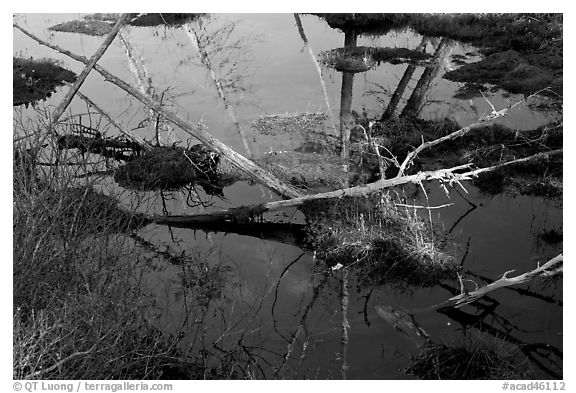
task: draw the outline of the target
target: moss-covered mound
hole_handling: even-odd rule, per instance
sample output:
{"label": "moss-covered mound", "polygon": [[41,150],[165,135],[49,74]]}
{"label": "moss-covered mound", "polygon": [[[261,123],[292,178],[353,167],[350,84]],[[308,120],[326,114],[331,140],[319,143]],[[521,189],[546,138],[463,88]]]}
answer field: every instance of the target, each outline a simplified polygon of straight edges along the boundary
{"label": "moss-covered mound", "polygon": [[[66,32],[83,34],[95,36],[102,36],[108,34],[116,22],[120,14],[108,13],[96,13],[85,17],[79,20],[75,20],[58,24],[50,27],[50,30],[62,32]],[[132,14],[129,18],[127,23],[132,26],[147,27],[159,26],[176,27],[194,20],[202,14],[188,13],[144,13],[142,14]]]}
{"label": "moss-covered mound", "polygon": [[198,181],[206,181],[216,174],[219,156],[201,145],[197,145],[189,149],[178,147],[158,147],[118,168],[114,176],[115,180],[121,187],[143,191],[158,190],[177,190],[188,184]]}
{"label": "moss-covered mound", "polygon": [[[495,53],[478,62],[464,65],[458,69],[446,73],[443,78],[457,82],[464,82],[468,84],[491,84],[502,88],[512,93],[520,93],[528,95],[545,88],[549,87],[558,94],[562,94],[562,51],[560,46],[557,53],[552,54],[550,50],[546,54],[526,56],[514,50]],[[540,64],[545,60],[553,59],[555,55],[559,57],[556,61],[545,64]]]}
{"label": "moss-covered mound", "polygon": [[371,282],[404,284],[421,286],[433,286],[443,279],[453,277],[458,267],[453,258],[441,251],[428,224],[420,220],[413,209],[401,208],[395,206],[387,193],[370,197],[346,198],[336,200],[308,202],[301,209],[307,218],[307,247],[315,250],[318,258],[325,261],[330,267],[338,264],[352,268],[366,280]]}
{"label": "moss-covered mound", "polygon": [[339,48],[323,52],[319,54],[319,60],[325,64],[339,71],[348,72],[364,72],[383,62],[392,64],[411,63],[421,64],[431,56],[423,52],[401,48],[373,47],[367,47],[361,46],[359,47],[349,47]]}
{"label": "moss-covered mound", "polygon": [[73,83],[76,79],[76,75],[72,72],[54,63],[54,61],[46,59],[39,60],[19,58],[15,57],[13,60],[13,106],[32,103],[48,98],[56,88],[66,82]]}

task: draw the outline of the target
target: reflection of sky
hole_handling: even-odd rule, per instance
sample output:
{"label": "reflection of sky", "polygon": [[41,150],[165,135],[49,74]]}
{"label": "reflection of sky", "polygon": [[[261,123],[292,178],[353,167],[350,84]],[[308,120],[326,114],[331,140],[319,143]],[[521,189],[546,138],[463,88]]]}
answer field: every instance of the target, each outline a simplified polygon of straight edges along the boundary
{"label": "reflection of sky", "polygon": [[[247,130],[249,121],[263,113],[290,113],[306,111],[326,110],[324,96],[314,65],[300,37],[292,14],[212,15],[208,21],[208,32],[228,22],[237,24],[228,40],[232,42],[239,38],[252,37],[245,45],[246,57],[240,60],[240,72],[248,76],[242,81],[250,90],[246,93],[231,97],[240,121]],[[200,63],[194,48],[182,28],[168,29],[163,27],[145,28],[127,27],[127,33],[144,59],[154,85],[159,91],[170,86],[175,94],[180,94],[173,109],[193,122],[204,121],[214,135],[241,152],[243,148],[232,123],[215,91],[207,72]],[[369,115],[380,116],[406,65],[383,64],[370,71],[355,75],[352,108],[360,113],[365,108]],[[103,38],[49,31],[49,26],[80,17],[76,14],[29,14],[16,16],[15,20],[34,33],[76,53],[90,57]],[[113,85],[103,82],[99,75],[91,75],[81,89],[112,114],[118,115],[126,111],[124,118],[132,124],[142,118],[141,105]],[[436,80],[428,98],[431,102],[423,111],[425,117],[451,116],[463,124],[468,124],[478,118],[478,114],[470,107],[468,100],[454,100],[450,98],[458,88],[458,84],[442,79]],[[344,36],[340,31],[329,28],[327,24],[314,16],[302,15],[302,23],[310,44],[316,53],[343,46]],[[14,35],[14,53],[24,56],[50,57],[62,60],[66,67],[78,73],[83,66],[38,44],[15,30]],[[417,48],[421,37],[409,31],[389,33],[381,37],[360,36],[357,45]],[[116,40],[99,63],[117,76],[133,82],[122,47]],[[523,106],[518,106],[503,122],[511,126],[524,129],[541,125],[545,119],[542,115],[532,113]],[[334,118],[338,117],[341,82],[341,73],[322,66]],[[481,97],[473,100],[479,114],[489,112],[489,105]],[[490,97],[497,110],[508,105],[508,101],[501,97]],[[417,70],[403,98],[407,99],[421,72]],[[470,47],[458,44],[451,54],[461,54],[470,51]],[[84,106],[75,102],[72,107],[80,110]],[[255,151],[268,151],[265,145]],[[433,45],[428,45],[427,52],[433,52]]]}
{"label": "reflection of sky", "polygon": [[[255,15],[216,15],[211,20],[216,24],[231,20],[239,22],[230,40],[249,34],[258,35],[258,40],[248,44],[245,68],[251,77],[246,81],[251,93],[233,97],[240,122],[249,130],[249,121],[264,113],[279,114],[307,111],[326,110],[323,93],[316,70],[299,34],[292,14],[259,14]],[[544,252],[534,247],[534,233],[543,228],[554,228],[562,223],[562,211],[534,198],[479,197],[472,188],[471,200],[485,205],[464,219],[454,231],[462,242],[471,237],[471,247],[466,266],[478,266],[477,272],[494,278],[512,267],[521,272],[536,266],[532,257]],[[213,135],[243,153],[241,141],[217,94],[207,73],[200,63],[186,34],[182,29],[148,28],[127,28],[130,39],[144,59],[156,90],[170,87],[183,94],[171,109],[192,122],[204,121]],[[300,252],[298,248],[241,236],[217,234],[208,236],[223,249],[223,257],[236,267],[234,275],[245,287],[244,297],[255,299]],[[351,297],[352,342],[350,359],[381,378],[400,369],[392,350],[381,359],[381,347],[405,349],[406,343],[399,342],[370,308],[372,327],[367,327],[359,314],[364,306],[362,297]],[[29,14],[15,17],[15,21],[33,33],[75,53],[90,57],[100,44],[103,38],[48,31],[47,27],[79,17],[74,14]],[[384,64],[368,72],[355,75],[352,109],[360,112],[365,107],[369,115],[380,116],[384,109],[371,91],[385,88],[391,95],[406,66]],[[142,106],[123,91],[92,73],[80,90],[114,116],[133,126],[145,115]],[[332,359],[339,344],[337,286],[337,281],[332,280],[332,293],[326,293],[315,309],[316,357],[320,360]],[[312,260],[308,257],[286,276],[282,286],[280,310],[293,325],[297,320],[294,316],[310,296],[311,287],[307,286]],[[451,97],[459,84],[437,79],[429,96],[432,103],[424,111],[424,117],[452,116],[462,124],[469,124],[478,118],[466,99],[457,103],[462,106],[455,108]],[[303,15],[302,22],[309,42],[316,53],[343,46],[344,35],[313,16]],[[383,286],[374,292],[370,305],[383,303],[407,307],[431,305],[430,299],[445,300],[447,291],[427,289],[403,297]],[[518,314],[508,303],[503,310],[527,330],[554,332],[561,331],[561,310],[544,307],[539,309],[546,318],[536,318],[529,312]],[[15,29],[14,34],[14,54],[27,57],[60,59],[66,67],[79,74],[83,66],[36,43]],[[240,183],[224,191],[228,200],[217,205],[242,205],[273,198],[262,188]],[[358,45],[398,46],[413,49],[420,43],[420,37],[410,32],[392,32],[383,37],[359,37]],[[122,47],[115,41],[99,63],[114,74],[134,84]],[[435,205],[457,201],[457,205],[442,211],[442,220],[447,228],[469,208],[456,194],[447,202],[442,193],[432,192],[430,204]],[[534,128],[544,122],[543,117],[519,106],[503,122],[519,128]],[[338,119],[341,82],[341,73],[322,67],[330,102]],[[199,247],[207,249],[213,245],[198,232],[197,237],[189,230],[175,230],[181,251]],[[420,318],[431,332],[446,332],[445,318],[430,312]],[[172,236],[166,228],[151,227],[143,234],[151,236],[160,244],[172,244]],[[188,213],[180,198],[168,202],[171,213]],[[489,97],[498,110],[509,105],[507,100],[501,97]],[[490,109],[482,97],[473,100],[480,114]],[[513,298],[513,306],[537,307],[538,303]],[[85,105],[75,98],[71,107],[74,112],[86,111]],[[418,70],[404,95],[406,99],[422,71]],[[505,304],[509,297],[505,289],[494,295]],[[452,53],[465,53],[470,49],[458,45]],[[61,91],[48,101],[57,104],[63,95]],[[266,138],[262,138],[258,151],[267,151]],[[561,336],[549,337],[557,345],[561,345]],[[375,365],[387,364],[389,371],[378,369]],[[390,97],[383,95],[384,105]]]}

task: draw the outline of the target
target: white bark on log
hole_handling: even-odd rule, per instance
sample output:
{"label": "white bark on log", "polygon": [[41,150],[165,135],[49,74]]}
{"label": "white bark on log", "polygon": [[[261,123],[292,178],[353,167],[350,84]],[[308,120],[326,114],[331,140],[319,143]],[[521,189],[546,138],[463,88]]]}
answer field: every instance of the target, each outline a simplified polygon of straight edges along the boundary
{"label": "white bark on log", "polygon": [[537,277],[549,277],[563,272],[563,254],[559,254],[559,255],[533,270],[517,276],[515,277],[509,277],[507,276],[515,270],[511,270],[504,273],[501,278],[485,286],[470,292],[464,292],[449,299],[444,305],[452,305],[456,308],[460,308],[477,300],[481,297],[500,288],[521,284],[532,280]]}

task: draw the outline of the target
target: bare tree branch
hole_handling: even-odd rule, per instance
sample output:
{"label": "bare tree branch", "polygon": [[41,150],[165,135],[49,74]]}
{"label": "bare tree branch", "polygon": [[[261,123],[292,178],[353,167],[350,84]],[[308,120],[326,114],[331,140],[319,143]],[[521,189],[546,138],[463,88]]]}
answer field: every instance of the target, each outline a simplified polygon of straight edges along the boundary
{"label": "bare tree branch", "polygon": [[549,277],[563,272],[563,254],[559,254],[559,255],[540,266],[535,269],[515,277],[509,277],[507,276],[515,270],[506,271],[501,278],[483,287],[475,289],[474,291],[468,292],[462,289],[462,293],[449,299],[447,305],[452,305],[456,308],[459,308],[467,304],[469,304],[477,300],[481,297],[500,288],[521,284],[532,280],[537,277]]}

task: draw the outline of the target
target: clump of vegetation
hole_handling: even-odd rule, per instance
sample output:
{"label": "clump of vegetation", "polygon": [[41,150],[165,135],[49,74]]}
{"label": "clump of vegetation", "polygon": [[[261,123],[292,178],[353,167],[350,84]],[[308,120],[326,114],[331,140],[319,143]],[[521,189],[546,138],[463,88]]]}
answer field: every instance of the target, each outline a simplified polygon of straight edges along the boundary
{"label": "clump of vegetation", "polygon": [[[517,131],[501,125],[496,124],[487,126],[474,130],[467,135],[445,144],[442,162],[446,165],[457,165],[471,162],[480,167],[487,167],[550,150],[561,149],[563,145],[562,138],[563,131],[561,126],[544,126],[534,130],[524,131]],[[526,194],[556,198],[562,194],[563,160],[562,154],[548,158],[544,158],[501,168],[491,173],[482,174],[474,180],[474,184],[482,191],[493,194],[508,190]]]}
{"label": "clump of vegetation", "polygon": [[330,267],[340,264],[346,268],[352,268],[366,279],[373,281],[424,286],[436,285],[440,280],[453,276],[459,268],[452,257],[440,249],[438,242],[428,224],[420,219],[414,209],[395,206],[391,197],[387,193],[375,196],[356,198],[343,197],[336,202],[314,201],[306,203],[301,209],[305,214],[307,221],[307,246],[315,251],[318,258],[325,261]]}
{"label": "clump of vegetation", "polygon": [[34,103],[49,97],[56,88],[66,82],[73,83],[76,79],[76,75],[72,72],[58,65],[54,61],[47,59],[35,60],[31,58],[28,59],[13,57],[13,106],[24,104]]}
{"label": "clump of vegetation", "polygon": [[50,27],[49,29],[53,31],[63,32],[76,33],[95,36],[103,36],[108,34],[112,29],[114,25],[115,21],[107,21],[95,19],[84,19],[80,20],[75,20],[61,23]]}
{"label": "clump of vegetation", "polygon": [[[399,117],[393,116],[382,121],[374,122],[370,132],[373,142],[380,146],[379,151],[382,157],[393,159],[391,152],[401,161],[406,154],[422,143],[422,139],[427,140],[432,140],[455,131],[459,128],[458,124],[452,120],[447,118],[436,121],[428,120],[412,117]],[[351,160],[356,172],[367,175],[367,181],[373,181],[379,178],[379,167],[378,158],[374,152],[374,148],[369,143],[364,131],[369,129],[367,118],[361,117],[356,120],[364,129],[357,127],[353,128],[351,134]],[[396,176],[398,169],[395,165],[388,165],[385,176],[389,178]],[[412,170],[422,170],[422,162],[417,161]]]}
{"label": "clump of vegetation", "polygon": [[457,81],[481,83],[491,83],[513,92],[530,93],[551,85],[553,93],[562,95],[562,80],[563,52],[562,48],[563,18],[562,14],[454,14],[316,14],[326,20],[330,26],[344,30],[351,29],[361,33],[374,34],[384,34],[393,29],[411,28],[423,36],[446,37],[470,43],[480,47],[482,53],[488,56],[484,61],[468,64],[457,70],[447,73],[446,78]]}
{"label": "clump of vegetation", "polygon": [[429,54],[423,52],[401,48],[366,47],[361,46],[359,47],[349,47],[339,48],[323,52],[319,54],[319,60],[325,64],[339,71],[348,72],[364,72],[383,62],[394,64],[411,63],[418,63],[429,58]]}
{"label": "clump of vegetation", "polygon": [[130,25],[135,26],[145,27],[158,26],[177,27],[190,22],[202,15],[197,13],[146,13],[144,14],[140,14],[129,23]]}
{"label": "clump of vegetation", "polygon": [[446,345],[432,343],[428,343],[414,360],[413,364],[406,370],[407,373],[426,380],[449,380],[456,379],[460,380],[509,379],[522,379],[530,377],[524,367],[519,366],[512,355],[491,349],[486,344],[474,342],[464,346],[451,347]]}
{"label": "clump of vegetation", "polygon": [[207,180],[216,174],[219,156],[200,145],[198,145],[190,149],[175,146],[171,147],[157,147],[120,167],[115,172],[114,179],[119,185],[125,188],[145,191],[154,190],[177,190],[188,184],[198,181]]}
{"label": "clump of vegetation", "polygon": [[350,48],[344,47],[346,48],[339,48],[323,52],[319,54],[319,61],[341,72],[357,73],[361,72],[365,72],[373,68],[377,64],[372,54],[367,49],[369,48],[361,47]]}
{"label": "clump of vegetation", "polygon": [[[50,27],[50,30],[62,32],[76,33],[97,36],[103,36],[109,33],[118,19],[120,14],[106,13],[98,13],[89,15],[80,20],[74,20],[58,24]],[[143,27],[163,26],[172,27],[176,27],[192,21],[202,14],[186,13],[144,13],[142,14],[132,14],[126,23],[132,26]]]}
{"label": "clump of vegetation", "polygon": [[520,93],[528,95],[540,90],[550,87],[552,91],[558,94],[562,94],[562,53],[560,53],[559,64],[548,64],[544,66],[537,64],[545,60],[534,56],[529,58],[514,50],[494,53],[479,62],[467,64],[455,70],[447,72],[443,77],[452,81],[476,85],[487,84],[498,86],[512,93]]}
{"label": "clump of vegetation", "polygon": [[[414,173],[420,170],[433,170],[472,163],[478,167],[490,167],[498,164],[552,150],[563,149],[563,125],[552,124],[532,130],[518,131],[499,124],[491,124],[471,130],[468,134],[423,151],[407,173]],[[483,192],[495,194],[505,191],[556,198],[562,194],[563,161],[562,154],[517,164],[481,174],[472,181]],[[390,152],[401,160],[412,150],[425,141],[432,141],[460,129],[457,123],[449,119],[444,119],[436,121],[419,119],[411,117],[391,117],[382,121],[373,123],[372,137],[377,144],[381,146],[380,153],[383,157],[392,158]],[[375,180],[378,175],[378,161],[362,130],[354,129],[352,135],[353,142],[351,157],[355,164],[372,173],[370,180]],[[389,165],[385,176],[389,178],[397,175],[397,166]],[[367,119],[358,119],[359,124],[367,123]]]}
{"label": "clump of vegetation", "polygon": [[316,113],[299,113],[291,115],[266,115],[258,118],[252,122],[252,127],[259,133],[265,135],[274,135],[315,133],[322,134],[325,132],[325,121],[329,118],[326,114],[320,112]]}
{"label": "clump of vegetation", "polygon": [[562,14],[522,14],[518,13],[498,14],[494,13],[482,14],[460,14],[456,13],[440,14],[402,13],[340,14],[315,14],[326,20],[331,27],[344,30],[353,29],[359,33],[374,33],[383,34],[393,29],[411,28],[423,36],[446,37],[472,43],[483,48],[490,48],[494,51],[511,49],[538,49],[543,43],[550,43],[562,36]]}

